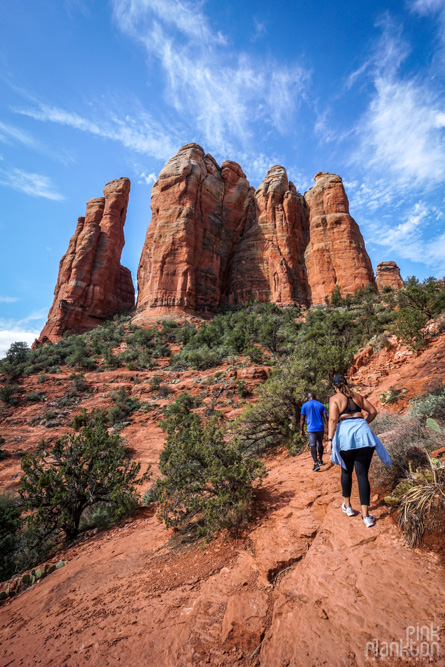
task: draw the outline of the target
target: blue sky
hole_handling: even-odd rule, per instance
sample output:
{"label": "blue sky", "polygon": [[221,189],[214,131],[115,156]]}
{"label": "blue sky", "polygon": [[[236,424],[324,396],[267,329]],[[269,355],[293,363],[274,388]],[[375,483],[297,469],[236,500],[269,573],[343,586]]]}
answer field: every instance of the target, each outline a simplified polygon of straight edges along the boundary
{"label": "blue sky", "polygon": [[198,2],[183,0],[15,0],[0,7],[0,355],[14,339],[32,341],[42,327],[52,301],[59,263],[88,198],[100,196],[106,182],[124,175],[132,180],[123,262],[135,275],[150,215],[150,189],[164,163],[186,142],[198,142],[219,161],[231,159],[239,162],[256,188],[272,164],[283,164],[301,193],[311,187],[316,171],[332,171],[343,176],[352,213],[362,230],[374,268],[379,261],[393,259],[401,266],[403,276],[445,275],[445,0],[363,1],[302,0]]}

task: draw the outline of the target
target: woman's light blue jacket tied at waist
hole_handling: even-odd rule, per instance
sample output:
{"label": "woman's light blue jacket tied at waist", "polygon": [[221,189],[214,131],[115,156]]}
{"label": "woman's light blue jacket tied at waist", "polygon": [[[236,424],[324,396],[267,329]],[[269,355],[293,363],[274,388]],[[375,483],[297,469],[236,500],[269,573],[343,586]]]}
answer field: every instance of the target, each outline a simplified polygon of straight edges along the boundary
{"label": "woman's light blue jacket tied at waist", "polygon": [[346,418],[338,422],[337,429],[332,442],[332,448],[331,461],[335,464],[339,465],[346,469],[346,466],[341,456],[340,451],[347,450],[357,449],[365,447],[375,447],[377,454],[381,460],[386,466],[390,466],[392,463],[391,459],[383,444],[370,427],[364,418]]}

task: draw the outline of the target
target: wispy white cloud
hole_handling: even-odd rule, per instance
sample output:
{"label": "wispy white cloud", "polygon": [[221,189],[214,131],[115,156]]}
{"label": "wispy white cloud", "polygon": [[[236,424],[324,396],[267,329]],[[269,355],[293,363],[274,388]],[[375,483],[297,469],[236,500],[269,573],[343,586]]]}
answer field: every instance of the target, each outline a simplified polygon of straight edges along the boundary
{"label": "wispy white cloud", "polygon": [[[31,345],[38,336],[45,320],[46,311],[41,310],[32,313],[24,318],[17,320],[0,318],[0,359],[5,355],[12,343],[19,341]],[[40,321],[40,325],[36,324]]]}
{"label": "wispy white cloud", "polygon": [[157,177],[155,173],[153,172],[147,174],[144,172],[142,172],[139,177],[138,182],[140,184],[145,184],[149,185],[155,182]]}
{"label": "wispy white cloud", "polygon": [[19,299],[18,297],[14,297],[2,296],[0,294],[0,303],[13,303],[19,301]]}
{"label": "wispy white cloud", "polygon": [[164,128],[152,118],[150,114],[142,110],[138,110],[133,116],[128,115],[121,117],[114,114],[110,114],[101,120],[86,117],[65,109],[40,102],[37,106],[25,108],[14,107],[14,112],[45,122],[51,122],[67,126],[106,139],[118,142],[130,150],[152,156],[163,160],[169,158],[180,146],[181,142],[174,137],[175,132]]}
{"label": "wispy white cloud", "polygon": [[64,197],[56,189],[51,179],[47,176],[26,171],[9,165],[2,161],[0,164],[0,184],[31,196],[41,197],[55,201],[63,201]]}
{"label": "wispy white cloud", "polygon": [[36,147],[36,143],[33,137],[27,133],[20,129],[12,125],[0,121],[0,141],[4,143],[9,143],[18,142],[29,147]]}
{"label": "wispy white cloud", "polygon": [[201,2],[190,2],[186,0],[113,0],[114,16],[117,23],[125,32],[133,33],[135,26],[138,25],[143,34],[149,31],[154,18],[175,29],[183,35],[192,40],[205,43],[215,42],[225,44],[226,40],[221,33],[214,34],[211,29],[207,18],[200,9]]}
{"label": "wispy white cloud", "polygon": [[0,358],[4,357],[12,344],[15,342],[25,342],[30,346],[39,335],[39,330],[29,331],[24,331],[20,329],[0,329]]}
{"label": "wispy white cloud", "polygon": [[369,70],[372,75],[374,90],[368,109],[357,126],[358,148],[354,154],[355,164],[366,165],[369,170],[396,181],[399,188],[407,185],[427,188],[442,183],[445,177],[445,97],[444,92],[417,77],[406,78],[400,75],[400,67],[409,52],[409,48],[402,38],[400,31],[386,16],[381,38],[369,63]]}
{"label": "wispy white cloud", "polygon": [[250,39],[253,42],[259,39],[264,35],[267,33],[266,23],[262,21],[255,17],[253,19],[254,27],[254,31]]}
{"label": "wispy white cloud", "polygon": [[213,30],[200,4],[171,0],[113,0],[114,17],[117,25],[127,35],[143,44],[149,57],[159,61],[165,76],[166,98],[176,111],[186,117],[193,109],[193,126],[212,151],[230,152],[232,139],[246,148],[252,135],[252,123],[259,119],[267,122],[278,131],[284,132],[291,117],[301,99],[307,84],[308,72],[297,64],[277,66],[271,59],[255,59],[244,53],[235,55],[222,34]]}
{"label": "wispy white cloud", "polygon": [[440,211],[423,201],[417,201],[408,212],[400,214],[401,222],[394,226],[381,219],[377,222],[372,222],[366,225],[367,244],[375,244],[388,250],[388,256],[405,259],[428,266],[437,277],[443,277],[445,273],[445,233],[436,236],[432,228],[440,217]]}

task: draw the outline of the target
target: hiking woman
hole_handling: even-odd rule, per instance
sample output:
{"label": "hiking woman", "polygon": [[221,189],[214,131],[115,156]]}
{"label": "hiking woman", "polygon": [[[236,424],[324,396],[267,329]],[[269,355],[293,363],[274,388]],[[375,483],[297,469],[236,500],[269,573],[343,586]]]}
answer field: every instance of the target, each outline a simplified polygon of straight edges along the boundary
{"label": "hiking woman", "polygon": [[[339,374],[332,378],[336,394],[331,397],[329,405],[329,417],[328,446],[332,442],[332,450],[331,459],[334,464],[342,465],[341,482],[343,499],[342,510],[350,517],[355,515],[350,502],[353,469],[355,469],[358,482],[363,521],[368,528],[375,524],[375,518],[369,513],[370,493],[370,487],[368,477],[369,468],[375,450],[385,465],[391,465],[391,460],[384,446],[368,425],[376,418],[377,411],[374,406],[365,398],[358,393],[351,390],[345,377]],[[363,412],[368,413],[364,417]]]}

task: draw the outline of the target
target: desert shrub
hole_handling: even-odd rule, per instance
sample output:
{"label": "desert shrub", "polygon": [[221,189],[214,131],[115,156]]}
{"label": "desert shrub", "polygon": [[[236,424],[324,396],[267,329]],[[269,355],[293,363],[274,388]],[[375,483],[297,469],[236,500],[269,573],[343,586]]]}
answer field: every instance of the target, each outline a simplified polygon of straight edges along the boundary
{"label": "desert shrub", "polygon": [[16,565],[15,560],[18,543],[18,536],[22,523],[21,517],[20,498],[9,493],[0,493],[0,581],[7,579],[15,572]]}
{"label": "desert shrub", "polygon": [[21,479],[20,492],[24,506],[29,511],[28,526],[42,531],[43,535],[51,535],[58,531],[63,531],[67,539],[73,539],[78,535],[81,516],[88,509],[100,503],[110,503],[117,515],[136,495],[135,487],[148,478],[148,470],[139,478],[140,464],[130,461],[119,436],[108,433],[106,418],[104,412],[91,412],[84,417],[84,425],[74,434],[60,438],[52,448],[48,443],[46,451],[26,455],[21,463],[24,474]]}
{"label": "desert shrub", "polygon": [[249,390],[247,386],[245,381],[237,381],[236,386],[238,395],[242,398],[249,396],[251,392]]}
{"label": "desert shrub", "polygon": [[176,400],[165,408],[164,411],[165,420],[159,424],[165,431],[170,422],[168,420],[176,416],[188,416],[191,412],[191,411],[199,406],[200,402],[198,398],[191,395],[184,391]]}
{"label": "desert shrub", "polygon": [[108,502],[99,502],[95,505],[86,509],[83,513],[79,525],[79,531],[94,529],[105,530],[114,524],[130,516],[139,505],[138,496],[135,494],[121,498],[117,503],[112,501]]}
{"label": "desert shrub", "polygon": [[[258,391],[259,402],[248,406],[234,425],[234,429],[239,435],[239,439],[246,451],[250,452],[254,451],[258,452],[280,445],[285,445],[294,453],[304,447],[305,442],[300,435],[299,425],[301,406],[306,399],[308,385],[304,375],[304,368],[299,360],[292,358],[282,363]],[[311,390],[316,391],[315,384]]]}
{"label": "desert shrub", "polygon": [[445,386],[440,386],[435,389],[416,398],[414,401],[410,402],[410,414],[414,417],[425,420],[428,418],[432,418],[445,423]]}
{"label": "desert shrub", "polygon": [[437,436],[428,432],[423,424],[416,419],[400,417],[385,440],[385,446],[392,460],[392,465],[387,467],[375,456],[370,469],[371,479],[379,488],[390,491],[396,486],[398,482],[409,475],[410,469],[414,470],[428,464],[428,452],[439,446]]}
{"label": "desert shrub", "polygon": [[380,400],[383,405],[395,403],[403,397],[407,390],[404,388],[399,389],[391,385],[388,390],[380,393]]}
{"label": "desert shrub", "polygon": [[426,531],[431,532],[445,532],[445,468],[436,466],[429,460],[429,468],[425,467],[414,480],[412,486],[404,494],[399,505],[399,526],[405,534],[408,544],[411,548],[420,544]]}
{"label": "desert shrub", "polygon": [[152,485],[151,485],[149,489],[144,493],[143,500],[143,506],[147,506],[157,501],[158,499],[158,492],[156,483]]}
{"label": "desert shrub", "polygon": [[8,384],[0,387],[0,400],[6,405],[12,405],[16,402],[15,395],[18,389],[16,385],[10,385]]}
{"label": "desert shrub", "polygon": [[255,346],[251,346],[253,347],[249,347],[246,351],[246,354],[254,364],[260,364],[264,361],[262,360],[264,359],[263,354],[260,348]]}
{"label": "desert shrub", "polygon": [[164,358],[166,357],[170,357],[171,353],[171,350],[168,344],[160,343],[156,345],[152,351],[152,357],[156,359]]}
{"label": "desert shrub", "polygon": [[191,367],[197,370],[203,370],[217,366],[221,363],[225,356],[225,353],[219,349],[211,349],[205,346],[199,347],[201,348],[188,350],[184,349],[170,358],[169,362],[170,368],[177,369]]}
{"label": "desert shrub", "polygon": [[162,377],[158,375],[155,375],[150,379],[149,384],[149,391],[152,392],[158,391],[161,385],[162,381]]}
{"label": "desert shrub", "polygon": [[89,385],[86,379],[84,374],[80,373],[74,373],[69,376],[70,384],[70,394],[76,394],[83,393],[89,391]]}
{"label": "desert shrub", "polygon": [[43,384],[45,383],[47,379],[47,375],[44,373],[40,373],[40,374],[37,381],[38,384]]}
{"label": "desert shrub", "polygon": [[10,381],[16,379],[22,375],[30,356],[30,349],[26,343],[18,341],[11,344],[11,345],[4,358],[0,362],[0,372],[6,375]]}
{"label": "desert shrub", "polygon": [[400,421],[400,416],[389,413],[385,413],[381,412],[383,413],[379,413],[373,422],[371,427],[375,434],[378,435],[386,432],[391,431],[399,425]]}
{"label": "desert shrub", "polygon": [[28,394],[26,396],[25,400],[29,402],[44,402],[48,399],[47,398],[44,392],[40,390],[35,390],[37,391],[32,391]]}
{"label": "desert shrub", "polygon": [[339,285],[337,284],[332,291],[329,303],[333,306],[338,307],[343,305],[343,300],[340,289]]}
{"label": "desert shrub", "polygon": [[109,368],[119,368],[121,365],[121,361],[120,356],[114,354],[112,346],[108,346],[104,351],[104,358],[105,366]]}
{"label": "desert shrub", "polygon": [[170,395],[171,391],[170,387],[166,384],[161,384],[158,391],[158,397],[161,398],[166,398]]}
{"label": "desert shrub", "polygon": [[140,401],[136,398],[130,396],[124,386],[117,392],[113,392],[112,397],[116,404],[108,410],[108,418],[111,424],[114,425],[127,419],[130,415],[141,407]]}
{"label": "desert shrub", "polygon": [[395,330],[400,339],[414,349],[423,348],[433,334],[425,329],[427,321],[445,312],[445,287],[444,282],[433,278],[429,278],[421,282],[415,277],[410,277],[405,283],[404,288],[397,293],[397,303],[398,307],[395,325]]}
{"label": "desert shrub", "polygon": [[73,337],[72,348],[70,353],[66,358],[66,364],[70,367],[74,367],[86,369],[94,369],[96,366],[95,360],[91,356],[92,352],[85,340],[81,337]]}
{"label": "desert shrub", "polygon": [[163,424],[167,434],[165,447],[160,457],[160,468],[162,476],[157,482],[157,490],[159,515],[164,521],[167,527],[187,527],[193,521],[197,521],[198,533],[209,537],[216,531],[222,528],[235,529],[247,521],[250,515],[255,490],[261,483],[265,473],[263,463],[252,458],[245,458],[242,449],[237,441],[226,442],[223,433],[216,420],[211,420],[203,425],[199,416],[189,410],[184,399],[181,410],[170,414]]}

